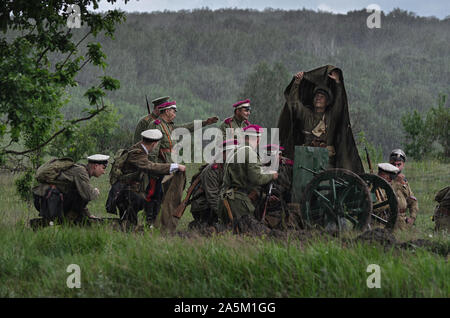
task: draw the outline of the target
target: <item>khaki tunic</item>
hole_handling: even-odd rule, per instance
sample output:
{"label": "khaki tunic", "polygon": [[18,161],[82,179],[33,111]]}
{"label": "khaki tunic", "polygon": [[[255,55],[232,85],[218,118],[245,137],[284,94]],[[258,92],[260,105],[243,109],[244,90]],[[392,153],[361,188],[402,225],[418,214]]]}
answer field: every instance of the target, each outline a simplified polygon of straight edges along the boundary
{"label": "khaki tunic", "polygon": [[194,122],[187,123],[180,125],[176,125],[172,122],[167,122],[161,117],[156,120],[151,122],[146,129],[157,129],[162,132],[163,136],[158,145],[152,152],[149,156],[156,162],[165,163],[171,163],[173,162],[170,151],[171,151],[175,143],[172,139],[171,136],[172,131],[177,128],[185,128],[192,132],[194,131]]}
{"label": "khaki tunic", "polygon": [[223,178],[223,164],[219,163],[213,163],[206,166],[200,175],[200,186],[197,191],[193,192],[193,197],[197,197],[191,204],[191,212],[202,212],[210,209],[214,214],[218,214],[217,213],[219,198],[219,193]]}
{"label": "khaki tunic", "polygon": [[143,117],[139,120],[135,130],[133,141],[133,143],[137,143],[137,142],[141,141],[142,138],[141,133],[146,130],[147,130],[150,123],[154,121],[158,118],[158,116],[152,112],[152,113]]}
{"label": "khaki tunic", "polygon": [[411,218],[415,221],[417,217],[418,209],[418,202],[411,189],[408,182],[403,174],[399,174],[396,179],[392,183],[393,189],[397,196],[398,204],[398,213],[396,225],[396,228],[405,229],[411,226],[413,224],[406,224],[407,211],[409,211],[409,218]]}
{"label": "khaki tunic", "polygon": [[[226,163],[224,169],[223,188],[221,192],[222,197],[219,201],[219,217],[224,224],[230,222],[223,198],[227,200],[231,208],[231,211],[234,221],[244,215],[253,215],[255,208],[254,204],[248,196],[249,193],[268,183],[273,179],[272,174],[263,174],[261,170],[262,165],[256,152],[249,146],[241,146],[234,152],[234,158],[235,162]],[[245,163],[237,163],[237,159],[242,152],[244,152]],[[256,157],[256,162],[250,162],[255,159]]]}
{"label": "khaki tunic", "polygon": [[[321,113],[314,112],[314,106],[304,106],[298,98],[299,94],[300,83],[294,82],[290,90],[286,95],[286,98],[289,104],[293,105],[295,111],[294,118],[295,121],[294,126],[301,127],[302,131],[299,132],[305,137],[303,138],[295,137],[304,141],[305,146],[321,147],[328,148],[330,160],[330,168],[335,167],[335,158],[336,153],[335,148],[334,141],[338,124],[335,121],[342,116],[339,115],[343,112],[343,104],[335,103],[326,107],[325,112]],[[342,82],[336,85],[336,95],[334,100],[341,100],[342,98],[343,87]]]}
{"label": "khaki tunic", "polygon": [[[227,129],[231,128],[234,136],[236,128],[240,128],[242,129],[251,124],[248,120],[241,120],[241,121],[236,118],[236,116],[235,116],[225,119],[224,122],[220,125],[220,129],[222,133],[223,139],[223,140],[227,140],[226,133],[226,129]],[[235,137],[233,137],[229,139],[233,139]]]}
{"label": "khaki tunic", "polygon": [[123,165],[122,171],[124,176],[127,176],[125,183],[135,192],[144,193],[147,185],[144,178],[145,175],[148,174],[155,176],[166,175],[170,173],[170,164],[158,163],[151,162],[148,157],[147,152],[143,149],[142,142],[139,142],[134,145],[128,149],[128,156],[126,160]]}
{"label": "khaki tunic", "polygon": [[[68,193],[72,191],[78,192],[82,199],[88,202],[94,200],[98,197],[98,193],[94,191],[94,187],[90,183],[90,178],[88,173],[87,166],[80,164],[75,164],[74,166],[64,171],[62,171],[53,184],[55,185],[57,189],[63,193]],[[33,193],[39,196],[44,196],[49,188],[50,186],[49,184],[41,183],[33,189]]]}

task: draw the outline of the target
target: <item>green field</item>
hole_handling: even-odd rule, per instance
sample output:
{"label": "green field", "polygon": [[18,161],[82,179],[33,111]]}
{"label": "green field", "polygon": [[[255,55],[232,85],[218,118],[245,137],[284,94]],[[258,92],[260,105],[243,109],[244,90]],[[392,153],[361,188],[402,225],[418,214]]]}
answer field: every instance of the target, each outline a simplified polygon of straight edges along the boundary
{"label": "green field", "polygon": [[[276,239],[268,237],[252,237],[223,234],[208,238],[196,236],[163,235],[156,229],[135,233],[120,232],[107,225],[98,225],[86,228],[56,226],[33,232],[27,222],[38,215],[36,210],[20,200],[14,189],[15,175],[4,173],[0,175],[0,245],[0,297],[450,297],[450,269],[447,255],[419,247],[407,249],[354,240],[358,233],[349,233],[342,237],[329,237],[319,233],[312,233],[305,238]],[[436,192],[448,184],[450,177],[450,164],[427,162],[408,162],[405,173],[419,202],[420,212],[415,226],[410,232],[394,233],[398,242],[424,239],[448,251],[450,246],[449,233],[434,233],[431,218],[435,204],[433,200]],[[97,216],[112,217],[104,212],[104,205],[109,187],[107,176],[91,180],[101,191],[100,199],[89,204],[90,211]],[[65,283],[70,274],[66,270],[69,264],[78,264],[81,270],[81,288],[69,289]],[[366,282],[370,274],[366,271],[368,264],[378,264],[381,270],[380,278],[381,288],[368,288]],[[179,225],[180,231],[185,231],[192,215],[187,210]],[[190,166],[188,175],[196,172],[196,166]]]}

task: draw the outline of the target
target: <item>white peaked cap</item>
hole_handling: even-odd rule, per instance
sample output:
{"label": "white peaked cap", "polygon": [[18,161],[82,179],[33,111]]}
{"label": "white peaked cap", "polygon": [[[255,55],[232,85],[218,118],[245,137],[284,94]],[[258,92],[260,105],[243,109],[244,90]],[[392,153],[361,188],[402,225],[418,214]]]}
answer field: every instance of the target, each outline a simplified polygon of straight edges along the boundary
{"label": "white peaked cap", "polygon": [[92,155],[87,157],[87,158],[89,162],[98,163],[107,163],[110,156],[101,154],[96,154]]}
{"label": "white peaked cap", "polygon": [[157,141],[161,139],[162,139],[163,136],[161,131],[157,129],[150,129],[142,132],[141,135],[144,139],[152,140],[153,141]]}
{"label": "white peaked cap", "polygon": [[378,166],[379,169],[385,172],[390,173],[398,173],[399,171],[399,169],[395,166],[389,163],[379,163]]}

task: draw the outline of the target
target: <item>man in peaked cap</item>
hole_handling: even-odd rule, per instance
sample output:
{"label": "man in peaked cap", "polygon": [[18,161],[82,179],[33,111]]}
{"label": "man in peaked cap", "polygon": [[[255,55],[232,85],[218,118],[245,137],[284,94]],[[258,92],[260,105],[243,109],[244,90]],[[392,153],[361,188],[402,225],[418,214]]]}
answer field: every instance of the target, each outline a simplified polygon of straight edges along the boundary
{"label": "man in peaked cap", "polygon": [[[194,122],[178,125],[173,122],[176,117],[177,109],[176,101],[167,101],[157,106],[160,113],[159,118],[149,123],[148,129],[156,129],[160,130],[163,136],[160,142],[151,153],[151,160],[161,163],[169,163],[173,162],[171,155],[174,143],[171,136],[173,130],[177,128],[185,128],[192,132],[194,131]],[[169,180],[163,185],[161,185],[162,179],[160,178],[156,180],[158,187],[162,188],[162,194],[158,205],[157,203],[158,215],[161,205],[165,205],[167,209],[175,209],[181,201],[182,191],[174,190],[184,188],[185,179],[178,177]],[[166,211],[162,222],[162,227],[171,227],[175,224],[168,225],[165,223],[169,222],[172,211]],[[218,118],[214,116],[207,119],[202,122],[202,126],[210,125],[217,122]],[[165,194],[170,192],[172,194],[166,199],[170,201],[164,202],[164,198]],[[172,186],[173,191],[169,191],[171,184],[175,179],[176,184]]]}
{"label": "man in peaked cap", "polygon": [[306,72],[298,72],[284,91],[286,102],[278,121],[280,144],[286,148],[285,154],[289,159],[294,159],[295,147],[297,145],[327,148],[329,155],[329,168],[342,168],[350,170],[356,173],[363,173],[364,169],[356,147],[350,123],[347,98],[341,69],[328,65]]}
{"label": "man in peaked cap", "polygon": [[169,101],[170,97],[169,96],[165,96],[163,97],[159,97],[153,100],[152,101],[153,107],[153,111],[139,120],[135,130],[133,142],[136,143],[140,141],[141,139],[141,133],[147,129],[148,129],[149,124],[158,118],[160,113],[158,106],[168,101]]}
{"label": "man in peaked cap", "polygon": [[254,216],[255,209],[255,205],[258,201],[258,197],[259,187],[264,185],[278,178],[278,172],[264,174],[262,171],[262,166],[256,151],[263,129],[257,125],[249,125],[242,130],[245,135],[245,145],[239,145],[232,157],[231,155],[225,164],[224,171],[223,185],[221,191],[221,200],[219,200],[219,217],[222,223],[236,225],[240,218],[245,215]]}
{"label": "man in peaked cap", "polygon": [[135,226],[137,223],[137,215],[140,210],[145,209],[147,216],[147,222],[151,224],[155,221],[157,215],[149,213],[154,211],[147,208],[152,202],[153,193],[156,189],[144,183],[144,175],[157,176],[168,175],[177,171],[185,171],[185,166],[174,163],[156,163],[149,161],[148,155],[157,145],[163,137],[162,133],[156,129],[151,129],[141,132],[141,141],[127,149],[128,155],[126,160],[121,168],[123,175],[119,178],[119,182],[125,183],[125,188],[119,192],[117,203],[120,213],[121,220],[126,220]]}
{"label": "man in peaked cap", "polygon": [[[406,155],[403,150],[399,149],[394,149],[391,153],[389,159],[390,163],[398,168],[399,172],[393,182],[393,186],[396,187],[399,204],[399,211],[396,226],[401,229],[406,229],[412,226],[416,220],[419,208],[417,199],[414,195],[407,180],[405,176],[402,172],[405,166],[406,159]],[[407,217],[406,211],[409,211],[409,216]]]}
{"label": "man in peaked cap", "polygon": [[384,179],[389,183],[392,184],[392,182],[396,177],[399,171],[399,169],[391,164],[389,163],[379,163],[378,166],[378,175]]}
{"label": "man in peaked cap", "polygon": [[[232,139],[236,132],[237,133],[236,129],[242,129],[250,124],[248,119],[251,111],[250,100],[246,99],[233,104],[234,114],[232,117],[226,118],[220,127],[222,134],[223,140],[227,139],[228,137]],[[230,129],[231,135],[227,137],[226,133],[227,129]]]}
{"label": "man in peaked cap", "polygon": [[199,185],[192,195],[191,212],[194,219],[189,225],[190,229],[200,228],[204,225],[211,226],[218,222],[218,214],[219,190],[222,184],[224,163],[226,162],[227,156],[231,156],[233,152],[237,147],[237,140],[231,139],[223,142],[221,146],[222,152],[217,154],[215,161],[201,168],[201,172],[193,177],[192,182],[197,176],[200,180]]}
{"label": "man in peaked cap", "polygon": [[99,177],[104,174],[108,163],[109,156],[100,154],[97,154],[87,157],[88,165],[78,164],[68,158],[52,159],[37,169],[36,178],[39,184],[33,188],[34,202],[36,209],[40,212],[39,215],[43,217],[44,225],[49,225],[49,222],[61,222],[65,220],[81,223],[90,218],[97,219],[88,212],[87,204],[92,200],[97,199],[100,193],[99,189],[93,187],[90,183],[90,177]]}
{"label": "man in peaked cap", "polygon": [[[159,105],[158,108],[160,112],[159,118],[149,124],[148,129],[157,129],[161,131],[163,135],[163,137],[160,143],[158,151],[158,162],[172,162],[170,153],[174,145],[171,136],[173,130],[177,128],[185,128],[192,132],[194,131],[194,122],[184,124],[180,125],[175,125],[174,120],[176,117],[177,109],[177,105],[175,101],[169,101]],[[210,125],[217,122],[218,118],[215,116],[202,121],[202,126]]]}

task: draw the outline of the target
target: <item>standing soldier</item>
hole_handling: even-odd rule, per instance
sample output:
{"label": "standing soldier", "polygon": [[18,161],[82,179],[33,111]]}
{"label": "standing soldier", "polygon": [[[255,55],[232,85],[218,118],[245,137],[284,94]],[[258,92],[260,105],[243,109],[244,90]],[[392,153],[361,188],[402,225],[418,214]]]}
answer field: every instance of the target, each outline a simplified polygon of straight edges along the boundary
{"label": "standing soldier", "polygon": [[223,176],[223,169],[226,159],[227,154],[236,149],[237,145],[237,141],[233,139],[222,142],[222,154],[216,158],[216,162],[206,165],[197,177],[200,179],[199,185],[192,195],[191,212],[195,220],[189,224],[189,228],[201,227],[202,224],[206,224],[210,226],[218,222],[218,214],[219,190],[222,184]]}
{"label": "standing soldier", "polygon": [[[250,104],[250,100],[246,99],[238,102],[233,105],[234,111],[234,116],[225,119],[223,123],[221,124],[220,128],[222,132],[222,140],[233,139],[237,132],[235,130],[238,128],[242,129],[251,124],[248,120],[251,110]],[[227,129],[231,129],[231,135],[227,137],[226,132]]]}
{"label": "standing soldier", "polygon": [[163,136],[159,130],[151,129],[141,133],[141,141],[127,149],[127,157],[121,168],[122,174],[117,180],[126,186],[120,191],[117,198],[117,203],[120,213],[121,220],[126,220],[135,226],[137,223],[137,213],[144,208],[147,202],[151,201],[151,195],[145,190],[147,185],[143,182],[145,174],[158,175],[166,175],[178,171],[185,171],[185,166],[174,163],[171,164],[167,163],[162,164],[149,161],[148,155],[157,145]]}
{"label": "standing soldier", "polygon": [[347,99],[342,71],[334,66],[329,65],[307,72],[297,72],[285,91],[286,102],[278,121],[280,144],[285,147],[285,155],[289,158],[294,159],[295,145],[327,148],[329,156],[329,168],[342,168],[350,170],[356,173],[363,173],[364,169],[356,147],[350,123]]}
{"label": "standing soldier", "polygon": [[[156,162],[163,163],[169,163],[173,162],[171,154],[174,144],[171,135],[173,130],[180,127],[187,128],[190,132],[194,131],[194,122],[181,125],[175,125],[173,121],[176,118],[177,106],[175,101],[170,101],[159,105],[158,108],[160,112],[160,117],[149,125],[149,129],[156,129],[160,130],[163,136],[159,144],[154,151],[157,151],[157,157]],[[172,224],[172,219],[171,215],[181,202],[182,191],[183,191],[185,181],[185,174],[183,177],[178,176],[167,181],[161,186],[161,179],[156,183],[156,187],[160,187],[162,190],[162,199],[155,205],[156,211],[155,215],[159,214],[159,209],[162,203],[164,205],[167,211],[163,211],[165,214],[161,221],[163,227],[174,229],[175,224]],[[202,126],[210,125],[218,121],[218,117],[211,117],[202,122]],[[168,192],[171,193],[168,198],[164,198]],[[172,186],[172,191],[168,190]]]}
{"label": "standing soldier", "polygon": [[48,225],[55,221],[60,222],[64,220],[74,221],[76,223],[80,223],[89,218],[97,219],[90,214],[87,205],[90,201],[98,198],[100,191],[89,183],[92,176],[97,178],[104,174],[110,156],[98,154],[88,157],[88,165],[74,163],[70,158],[52,159],[37,169],[36,178],[39,183],[33,190],[35,208],[40,212],[39,215],[43,217],[44,225]]}
{"label": "standing soldier", "polygon": [[[160,113],[158,107],[160,105],[168,101],[170,99],[169,95],[164,97],[160,97],[153,100],[152,101],[153,107],[153,111],[147,115],[141,118],[138,123],[135,130],[133,142],[134,144],[140,141],[141,139],[141,133],[146,130],[147,130],[150,123],[158,119]],[[150,112],[149,106],[147,103],[148,111]]]}
{"label": "standing soldier", "polygon": [[[175,125],[173,121],[176,118],[177,106],[175,101],[170,101],[159,105],[158,108],[160,112],[159,118],[149,124],[149,129],[157,129],[162,132],[163,136],[159,145],[158,152],[158,162],[164,162],[166,163],[173,162],[171,156],[171,152],[174,145],[172,141],[171,134],[174,129],[183,127],[187,129],[192,132],[194,131],[194,122],[189,123],[181,125]],[[210,125],[218,121],[218,117],[211,117],[202,122],[202,126]]]}
{"label": "standing soldier", "polygon": [[[395,179],[393,183],[398,197],[399,203],[399,208],[397,222],[396,224],[398,228],[405,229],[412,226],[417,218],[418,208],[418,203],[417,199],[414,195],[407,180],[405,176],[402,172],[405,165],[406,160],[406,156],[404,152],[400,149],[394,149],[390,155],[390,163],[398,168],[399,172]],[[409,217],[407,217],[406,211],[409,210]]]}
{"label": "standing soldier", "polygon": [[222,223],[235,225],[243,215],[247,215],[254,216],[255,208],[258,198],[259,187],[265,185],[278,178],[278,172],[262,174],[262,166],[260,162],[256,151],[263,128],[257,125],[249,125],[243,129],[245,137],[245,145],[240,145],[235,152],[227,161],[224,168],[224,176],[221,194],[221,200],[219,200],[219,217]]}

